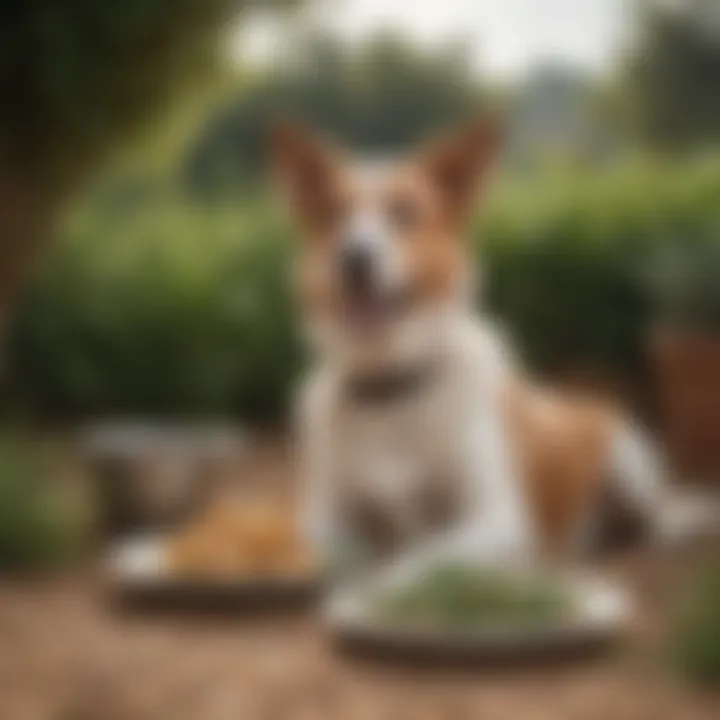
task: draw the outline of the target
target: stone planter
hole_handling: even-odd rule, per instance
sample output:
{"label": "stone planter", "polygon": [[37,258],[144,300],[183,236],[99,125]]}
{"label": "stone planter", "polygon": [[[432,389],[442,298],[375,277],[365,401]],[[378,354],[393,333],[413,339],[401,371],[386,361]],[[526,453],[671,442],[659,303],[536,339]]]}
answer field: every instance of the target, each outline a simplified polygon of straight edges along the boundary
{"label": "stone planter", "polygon": [[81,452],[89,467],[96,490],[101,526],[107,537],[141,530],[165,528],[185,521],[225,484],[231,482],[237,472],[241,454],[245,447],[244,438],[236,429],[221,427],[190,427],[133,423],[95,425],[82,431],[79,438]]}

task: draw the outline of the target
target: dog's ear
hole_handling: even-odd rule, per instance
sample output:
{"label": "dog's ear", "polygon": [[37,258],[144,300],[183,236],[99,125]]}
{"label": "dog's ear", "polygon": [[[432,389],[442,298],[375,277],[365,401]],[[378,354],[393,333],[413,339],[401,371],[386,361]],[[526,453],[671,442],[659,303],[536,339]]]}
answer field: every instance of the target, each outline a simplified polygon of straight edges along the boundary
{"label": "dog's ear", "polygon": [[478,119],[433,143],[420,153],[420,165],[440,194],[449,221],[457,226],[465,221],[471,211],[474,200],[497,153],[500,143],[500,125],[496,120]]}
{"label": "dog's ear", "polygon": [[297,123],[289,120],[279,120],[271,127],[270,138],[271,169],[275,180],[296,217],[305,224],[311,224],[317,220],[327,201],[332,181],[340,165],[339,153],[328,144]]}

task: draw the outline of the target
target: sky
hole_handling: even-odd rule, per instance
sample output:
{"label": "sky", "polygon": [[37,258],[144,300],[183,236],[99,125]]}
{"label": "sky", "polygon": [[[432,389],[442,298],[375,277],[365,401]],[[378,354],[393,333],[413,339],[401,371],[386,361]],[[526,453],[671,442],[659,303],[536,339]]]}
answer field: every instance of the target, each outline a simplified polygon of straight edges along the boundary
{"label": "sky", "polygon": [[[314,21],[332,33],[352,42],[357,42],[378,30],[390,28],[430,46],[461,40],[471,48],[473,61],[478,70],[491,75],[514,78],[524,76],[540,63],[559,60],[569,62],[593,73],[600,73],[611,68],[630,32],[636,0],[325,0],[321,0],[311,13]],[[247,54],[262,57],[277,40],[272,31],[258,23],[247,32],[245,46]]]}

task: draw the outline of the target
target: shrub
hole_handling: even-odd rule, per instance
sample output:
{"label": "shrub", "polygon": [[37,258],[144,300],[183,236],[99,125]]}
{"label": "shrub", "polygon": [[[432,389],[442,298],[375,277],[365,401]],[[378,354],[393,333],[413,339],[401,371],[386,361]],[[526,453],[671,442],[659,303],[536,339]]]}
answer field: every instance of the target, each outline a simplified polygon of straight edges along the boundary
{"label": "shrub", "polygon": [[660,253],[649,277],[654,296],[657,300],[657,312],[664,322],[669,325],[696,329],[701,332],[720,333],[720,247],[720,227],[709,229],[707,235],[697,233],[692,253],[680,243],[673,244]]}
{"label": "shrub", "polygon": [[[296,334],[287,271],[292,255],[289,231],[266,201],[254,198],[236,206],[194,206],[163,198],[137,212],[96,204],[79,213],[43,265],[22,304],[7,344],[9,385],[16,400],[34,412],[63,418],[105,414],[237,416],[250,420],[276,420],[283,416],[290,388],[303,362]],[[549,373],[572,367],[599,369],[627,378],[642,377],[643,329],[656,314],[656,296],[648,276],[655,261],[670,246],[687,255],[720,226],[720,157],[678,166],[638,162],[590,177],[550,174],[530,184],[502,182],[496,186],[482,218],[469,233],[487,277],[484,299],[507,324],[529,364]]]}
{"label": "shrub", "polygon": [[720,162],[703,162],[676,168],[650,164],[636,164],[590,179],[559,178],[542,186],[499,195],[487,213],[485,246],[490,277],[488,291],[490,304],[508,323],[531,365],[550,372],[569,366],[588,366],[636,376],[644,360],[644,328],[658,316],[662,288],[649,277],[658,257],[674,246],[682,257],[695,257],[697,245],[706,241],[709,227],[719,227],[720,211],[716,201],[720,191]]}
{"label": "shrub", "polygon": [[21,400],[43,414],[63,417],[111,414],[164,416],[182,414],[206,416],[239,414],[256,419],[276,418],[283,407],[299,361],[286,280],[286,235],[273,215],[260,208],[247,211],[169,205],[128,221],[114,216],[89,214],[78,219],[63,242],[44,265],[19,314],[9,345],[11,372]]}
{"label": "shrub", "polygon": [[674,629],[674,642],[673,651],[676,664],[683,673],[692,680],[710,684],[720,682],[720,563],[701,576],[691,594],[687,605],[680,614]]}
{"label": "shrub", "polygon": [[5,435],[0,440],[0,572],[13,572],[33,570],[53,566],[71,557],[80,547],[84,531],[88,528],[87,517],[75,493],[71,493],[69,489],[51,481],[46,461],[37,455],[37,447],[33,450],[23,441],[15,437]]}

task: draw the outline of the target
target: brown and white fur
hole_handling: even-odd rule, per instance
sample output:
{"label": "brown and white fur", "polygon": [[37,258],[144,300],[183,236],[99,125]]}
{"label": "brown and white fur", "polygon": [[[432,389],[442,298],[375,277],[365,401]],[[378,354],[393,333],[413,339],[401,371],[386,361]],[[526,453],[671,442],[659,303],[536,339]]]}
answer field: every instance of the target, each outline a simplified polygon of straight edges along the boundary
{"label": "brown and white fur", "polygon": [[[485,123],[475,123],[406,159],[390,162],[354,163],[295,125],[282,125],[273,136],[274,168],[304,238],[296,274],[304,327],[314,354],[313,369],[301,388],[298,415],[306,529],[315,545],[326,550],[339,543],[350,524],[374,548],[390,537],[389,575],[402,573],[441,557],[470,557],[479,561],[571,556],[592,547],[602,521],[608,495],[654,527],[660,522],[663,497],[662,469],[640,429],[613,408],[543,391],[532,385],[518,367],[506,342],[488,321],[476,313],[472,302],[474,266],[461,234],[475,196],[485,182],[497,146],[496,133]],[[421,377],[403,397],[375,401],[353,395],[352,387],[391,374]]]}

